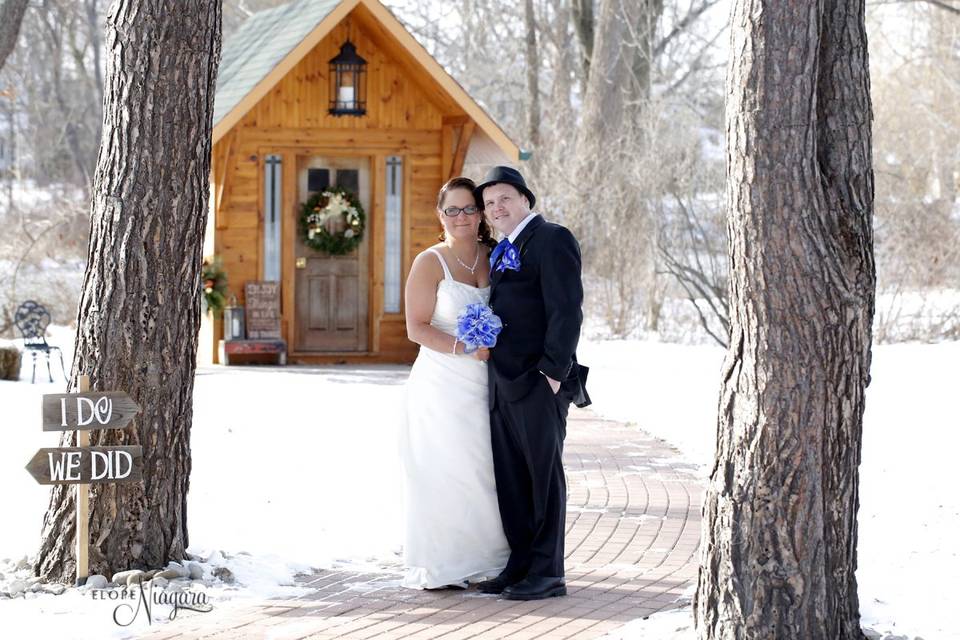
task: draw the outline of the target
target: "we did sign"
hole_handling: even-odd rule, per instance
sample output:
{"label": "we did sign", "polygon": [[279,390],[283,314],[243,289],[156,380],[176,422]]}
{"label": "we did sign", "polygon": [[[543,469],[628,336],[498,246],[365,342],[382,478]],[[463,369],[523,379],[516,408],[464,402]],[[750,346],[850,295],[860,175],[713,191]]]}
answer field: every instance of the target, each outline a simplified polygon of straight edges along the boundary
{"label": "we did sign", "polygon": [[[78,447],[43,448],[37,451],[26,468],[40,484],[84,484],[100,482],[128,482],[142,480],[142,447],[138,446]],[[141,409],[125,392],[85,392],[72,394],[49,394],[43,396],[43,431],[53,431],[105,429],[124,429]]]}
{"label": "we did sign", "polygon": [[124,429],[140,411],[140,407],[125,393],[116,391],[89,392],[89,376],[81,375],[78,382],[78,393],[44,395],[42,402],[42,431],[77,431],[77,447],[40,448],[25,467],[38,483],[46,485],[67,484],[77,485],[76,550],[77,584],[82,584],[88,576],[89,516],[89,485],[93,483],[114,482],[138,482],[142,480],[142,462],[143,454],[141,446],[90,446],[89,431],[96,429]]}

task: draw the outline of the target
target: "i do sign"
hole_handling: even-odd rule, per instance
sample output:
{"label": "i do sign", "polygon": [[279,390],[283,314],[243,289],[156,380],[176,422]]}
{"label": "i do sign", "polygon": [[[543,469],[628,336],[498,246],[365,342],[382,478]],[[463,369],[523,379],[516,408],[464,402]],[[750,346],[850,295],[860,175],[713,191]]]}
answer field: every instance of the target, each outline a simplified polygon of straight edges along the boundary
{"label": "i do sign", "polygon": [[[142,447],[137,446],[43,448],[37,451],[26,467],[39,484],[86,484],[102,482],[132,482],[141,480]],[[47,394],[42,397],[42,431],[55,431],[105,429],[124,429],[140,411],[140,407],[124,392],[82,392],[70,394]]]}
{"label": "i do sign", "polygon": [[107,482],[134,482],[142,480],[142,446],[130,446],[90,447],[90,429],[124,429],[140,411],[140,407],[125,393],[112,391],[90,392],[89,375],[79,375],[77,381],[79,393],[44,395],[42,403],[42,431],[77,431],[77,447],[44,448],[37,451],[25,468],[41,484],[72,484],[77,486],[75,541],[77,585],[83,584],[88,576],[89,564],[89,484]]}
{"label": "i do sign", "polygon": [[141,409],[125,392],[86,392],[71,394],[49,394],[43,396],[43,431],[85,430],[98,429],[121,429],[126,427]]}

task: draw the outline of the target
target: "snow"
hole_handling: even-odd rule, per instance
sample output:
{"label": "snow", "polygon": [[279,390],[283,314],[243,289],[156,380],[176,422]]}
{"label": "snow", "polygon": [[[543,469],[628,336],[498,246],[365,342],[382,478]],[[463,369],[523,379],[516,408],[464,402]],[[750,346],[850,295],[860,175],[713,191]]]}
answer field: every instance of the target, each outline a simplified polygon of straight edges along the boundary
{"label": "snow", "polygon": [[875,340],[884,343],[898,343],[910,341],[918,341],[931,342],[939,336],[960,336],[960,289],[932,288],[877,293],[874,329]]}
{"label": "snow", "polygon": [[[205,367],[197,371],[192,444],[193,466],[189,500],[190,554],[206,560],[207,592],[215,610],[280,595],[297,595],[294,574],[314,568],[351,566],[364,570],[390,571],[398,562],[402,529],[395,432],[407,367],[334,366],[285,368]],[[874,346],[873,381],[868,389],[863,441],[858,575],[863,623],[881,635],[894,633],[929,638],[960,637],[960,623],[952,612],[953,577],[960,574],[960,563],[953,542],[960,537],[960,504],[952,471],[958,440],[955,393],[960,342]],[[711,345],[681,345],[638,340],[606,341],[591,339],[578,348],[579,359],[590,367],[589,388],[597,414],[634,423],[677,447],[704,478],[709,471],[715,439],[717,394],[723,350]],[[0,530],[0,558],[20,559],[35,553],[49,490],[36,484],[23,467],[38,447],[58,445],[58,435],[40,431],[38,404],[42,394],[62,392],[65,387],[55,367],[55,384],[29,384],[29,367],[24,368],[20,382],[0,382],[5,441],[0,450],[0,480],[6,517]],[[117,628],[110,616],[116,603],[93,601],[90,596],[71,588],[61,597],[38,593],[0,602],[0,617],[12,628],[36,628],[41,636],[76,637],[125,637],[148,629],[145,619],[128,628]],[[689,606],[630,623],[614,637],[689,640],[693,635]],[[214,567],[227,566],[237,579],[233,585],[210,579]],[[53,328],[55,342],[67,346],[73,333],[67,328]],[[0,560],[0,587],[18,572]],[[656,466],[645,462],[634,471],[644,473]]]}
{"label": "snow", "polygon": [[693,625],[692,614],[688,604],[682,607],[654,614],[645,619],[636,619],[604,637],[604,640],[696,640],[696,634]]}
{"label": "snow", "polygon": [[[192,542],[259,554],[277,551],[280,538],[285,556],[316,566],[327,566],[338,560],[392,558],[400,543],[400,493],[398,483],[384,480],[399,477],[395,429],[408,367],[371,368],[338,366],[274,370],[251,367],[201,369],[196,380],[194,429],[191,436],[193,460],[189,518]],[[254,527],[223,527],[236,519],[239,513],[255,517]],[[253,402],[237,401],[249,397]]]}
{"label": "snow", "polygon": [[[69,202],[74,203],[83,202],[83,190],[69,185],[59,184],[39,185],[32,179],[13,180],[11,187],[14,207],[19,210],[33,210],[60,202]],[[7,213],[7,198],[0,198],[0,215]]]}
{"label": "snow", "polygon": [[[137,592],[124,599],[119,588],[110,589],[111,596],[84,587],[67,589],[62,595],[29,592],[20,597],[0,601],[0,612],[6,629],[21,630],[29,629],[41,638],[92,639],[113,638],[119,640],[141,634],[159,624],[169,622],[174,607],[154,601],[148,585],[148,598],[155,603],[149,612],[138,604]],[[203,562],[204,578],[183,589],[186,594],[201,594],[214,610],[238,611],[253,601],[279,596],[291,597],[306,593],[309,589],[293,586],[292,574],[300,567],[272,556],[256,557],[241,553],[230,557],[216,551],[207,562]],[[213,569],[227,567],[237,579],[237,585],[225,583],[213,577]],[[5,561],[0,564],[0,571],[24,579],[33,574],[31,568],[13,573],[11,565]],[[176,616],[203,615],[180,610]],[[115,616],[127,627],[114,622]],[[160,587],[153,587],[158,595],[161,591]]]}
{"label": "snow", "polygon": [[[215,609],[273,597],[298,595],[304,589],[294,586],[294,574],[322,567],[349,567],[370,571],[398,561],[401,537],[399,475],[395,429],[408,367],[336,367],[271,369],[255,367],[211,367],[198,369],[195,390],[195,412],[191,436],[192,468],[189,500],[190,554],[206,559],[207,576],[217,566],[226,566],[236,578],[236,586],[216,581],[206,590]],[[43,393],[63,393],[66,387],[56,364],[53,384],[47,383],[45,365],[38,364],[37,384],[30,385],[30,366],[26,362],[19,382],[0,381],[0,402],[5,408],[2,427],[8,436],[0,450],[0,482],[5,488],[2,499],[3,513],[15,514],[0,527],[0,559],[19,559],[36,554],[49,488],[37,484],[23,468],[37,448],[59,446],[59,434],[41,432],[39,407]],[[34,594],[0,602],[0,619],[13,627],[37,629],[40,637],[78,638],[124,638],[149,629],[145,616],[126,629],[111,621],[116,601],[97,601],[73,588],[60,596]],[[69,367],[72,329],[52,326],[50,341],[63,346]],[[29,569],[18,574],[0,560],[0,573],[10,579],[31,577]],[[170,608],[155,607],[155,624],[166,619]]]}
{"label": "snow", "polygon": [[[960,495],[956,492],[955,459],[960,440],[957,394],[960,343],[874,345],[871,383],[867,390],[861,466],[857,577],[863,626],[882,634],[929,638],[960,637],[960,621],[954,613],[955,579],[960,573],[960,562],[955,541],[960,539]],[[588,384],[595,411],[605,417],[628,421],[676,446],[687,460],[699,466],[702,477],[708,476],[714,452],[719,379],[724,353],[719,347],[678,345],[636,341],[590,341],[578,349],[578,358],[591,367]],[[633,622],[624,638],[693,639],[692,624],[674,635],[663,635],[665,629],[681,622],[684,614],[672,612]]]}

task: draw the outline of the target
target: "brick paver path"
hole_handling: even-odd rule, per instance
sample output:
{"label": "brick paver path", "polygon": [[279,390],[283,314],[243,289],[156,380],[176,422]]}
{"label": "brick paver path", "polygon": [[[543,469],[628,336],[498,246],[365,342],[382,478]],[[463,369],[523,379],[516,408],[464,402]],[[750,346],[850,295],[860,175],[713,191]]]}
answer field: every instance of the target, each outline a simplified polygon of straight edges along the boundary
{"label": "brick paver path", "polygon": [[566,537],[568,597],[519,603],[469,590],[418,591],[399,588],[400,566],[384,567],[381,572],[368,574],[330,570],[297,578],[311,592],[295,598],[258,602],[238,613],[185,614],[148,638],[236,639],[240,638],[422,640],[571,638],[587,640],[600,637],[624,625],[627,621],[678,606],[677,601],[696,579],[702,483],[691,466],[678,461],[676,452],[635,427],[596,418],[590,411],[571,410],[564,455],[569,491]]}

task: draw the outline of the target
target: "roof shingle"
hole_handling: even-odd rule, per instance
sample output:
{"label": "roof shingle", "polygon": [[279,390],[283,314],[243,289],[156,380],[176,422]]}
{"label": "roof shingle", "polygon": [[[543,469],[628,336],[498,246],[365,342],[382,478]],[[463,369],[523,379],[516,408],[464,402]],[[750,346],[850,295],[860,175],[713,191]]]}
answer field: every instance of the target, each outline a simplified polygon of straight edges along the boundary
{"label": "roof shingle", "polygon": [[224,45],[218,75],[213,121],[214,127],[279,63],[339,4],[341,0],[295,0],[288,4],[256,13],[246,20]]}

